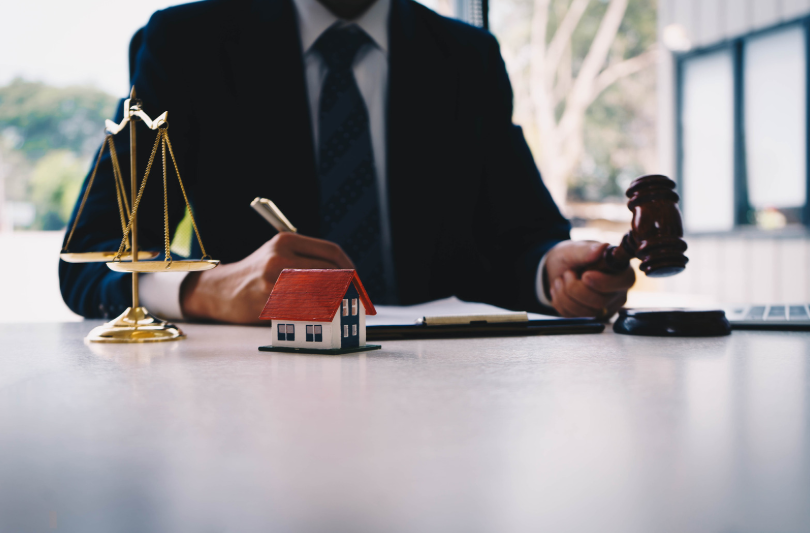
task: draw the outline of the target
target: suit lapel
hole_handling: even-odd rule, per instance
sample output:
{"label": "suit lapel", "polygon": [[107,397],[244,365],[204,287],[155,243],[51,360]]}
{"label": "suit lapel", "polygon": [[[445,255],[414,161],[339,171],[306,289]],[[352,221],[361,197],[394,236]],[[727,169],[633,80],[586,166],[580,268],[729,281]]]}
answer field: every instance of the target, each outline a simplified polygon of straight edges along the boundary
{"label": "suit lapel", "polygon": [[240,143],[251,161],[260,161],[261,175],[252,180],[256,190],[248,195],[270,197],[305,235],[318,235],[318,189],[314,151],[300,39],[293,6],[291,0],[255,0],[247,11],[242,27],[229,47],[230,60],[234,66],[232,90],[236,96],[236,108],[239,114],[233,118],[240,126],[236,133],[241,136]]}
{"label": "suit lapel", "polygon": [[400,298],[403,304],[420,298],[428,291],[431,279],[432,261],[448,208],[443,204],[448,197],[444,189],[453,156],[453,139],[447,136],[455,110],[454,96],[458,82],[455,70],[431,34],[417,18],[413,7],[408,0],[393,0],[390,22],[389,89],[387,131],[388,190],[394,254]]}

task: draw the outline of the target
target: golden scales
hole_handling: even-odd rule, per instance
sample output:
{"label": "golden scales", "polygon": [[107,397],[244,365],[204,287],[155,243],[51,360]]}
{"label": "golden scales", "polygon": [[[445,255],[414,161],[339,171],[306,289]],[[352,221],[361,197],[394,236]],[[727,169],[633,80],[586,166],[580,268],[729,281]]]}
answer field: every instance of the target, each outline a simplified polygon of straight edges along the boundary
{"label": "golden scales", "polygon": [[[183,332],[176,326],[154,316],[139,304],[138,272],[184,272],[208,270],[217,266],[220,261],[211,259],[205,252],[177,165],[168,133],[167,111],[153,121],[142,109],[142,102],[136,98],[134,86],[129,97],[124,103],[124,118],[120,124],[106,120],[106,137],[92,171],[75,219],[59,258],[67,262],[76,263],[105,262],[112,271],[132,273],[132,306],[128,308],[117,318],[93,329],[87,336],[87,340],[94,342],[136,343],[175,340],[185,338]],[[73,236],[95,178],[105,146],[109,146],[123,237],[118,251],[69,252],[68,247]],[[157,151],[161,147],[163,169],[165,261],[147,261],[158,256],[158,252],[138,250],[137,212]],[[168,174],[166,153],[167,147],[180,186],[195,234],[203,254],[200,260],[173,260],[170,251],[167,187]],[[136,121],[143,121],[146,126],[158,132],[142,182],[138,187],[136,161]],[[112,136],[123,130],[129,122],[130,142],[131,212]]]}

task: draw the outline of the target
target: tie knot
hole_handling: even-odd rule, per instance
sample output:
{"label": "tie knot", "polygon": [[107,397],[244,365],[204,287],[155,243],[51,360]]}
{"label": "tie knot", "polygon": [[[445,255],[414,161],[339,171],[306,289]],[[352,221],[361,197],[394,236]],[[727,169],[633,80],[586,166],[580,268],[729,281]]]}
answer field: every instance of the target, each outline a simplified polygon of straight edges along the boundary
{"label": "tie knot", "polygon": [[312,47],[320,53],[330,70],[348,69],[351,65],[357,52],[363,45],[373,42],[366,32],[354,24],[346,25],[336,22],[320,35]]}

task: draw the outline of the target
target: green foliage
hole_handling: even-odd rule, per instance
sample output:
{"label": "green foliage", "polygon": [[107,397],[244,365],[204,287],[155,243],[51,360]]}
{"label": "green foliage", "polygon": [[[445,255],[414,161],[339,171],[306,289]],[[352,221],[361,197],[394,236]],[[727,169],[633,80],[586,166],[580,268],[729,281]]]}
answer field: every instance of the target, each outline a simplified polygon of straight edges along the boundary
{"label": "green foliage", "polygon": [[16,162],[5,176],[5,198],[0,198],[0,202],[11,200],[34,203],[37,218],[30,229],[47,230],[61,229],[65,226],[80,189],[82,181],[88,170],[91,157],[101,144],[104,134],[104,120],[112,117],[117,99],[95,88],[74,86],[62,88],[16,79],[8,85],[0,88],[0,160]]}
{"label": "green foliage", "polygon": [[[601,94],[589,108],[585,116],[584,155],[579,167],[569,179],[569,199],[576,201],[599,201],[623,195],[624,189],[632,177],[656,170],[656,133],[655,68],[648,68],[642,72],[620,80]],[[523,126],[527,140],[535,155],[539,156],[542,144],[536,129],[530,90],[530,70],[532,63],[530,42],[535,2],[531,0],[500,0],[491,4],[491,21],[509,71],[515,94],[515,121]],[[629,0],[626,12],[607,59],[608,65],[636,56],[650,49],[657,42],[657,2],[653,0]],[[576,78],[608,6],[608,0],[591,0],[572,36],[570,50],[570,75]],[[572,0],[550,0],[547,40],[551,41]],[[565,101],[555,107],[555,115],[558,120],[565,110]]]}
{"label": "green foliage", "polygon": [[[624,191],[632,179],[642,174],[654,171],[656,143],[655,116],[656,111],[655,92],[655,69],[648,69],[628,78],[622,79],[602,93],[588,109],[585,119],[585,156],[579,168],[569,182],[569,199],[583,201],[601,201],[606,199],[623,198]],[[650,49],[657,41],[657,9],[655,0],[629,0],[626,12],[608,59],[608,64],[636,56]],[[572,38],[573,70],[576,75],[607,8],[607,2],[592,0]],[[554,0],[567,4],[568,0]]]}
{"label": "green foliage", "polygon": [[30,200],[36,205],[36,218],[32,229],[47,230],[56,230],[64,227],[69,217],[78,194],[86,171],[88,161],[77,158],[75,154],[66,150],[52,150],[37,161],[30,179]]}
{"label": "green foliage", "polygon": [[52,150],[68,150],[80,155],[90,155],[99,145],[103,137],[104,120],[112,116],[116,102],[115,98],[97,89],[77,86],[61,88],[16,79],[7,86],[0,88],[0,131],[7,137],[12,137],[16,140],[15,147],[32,160],[38,159]]}

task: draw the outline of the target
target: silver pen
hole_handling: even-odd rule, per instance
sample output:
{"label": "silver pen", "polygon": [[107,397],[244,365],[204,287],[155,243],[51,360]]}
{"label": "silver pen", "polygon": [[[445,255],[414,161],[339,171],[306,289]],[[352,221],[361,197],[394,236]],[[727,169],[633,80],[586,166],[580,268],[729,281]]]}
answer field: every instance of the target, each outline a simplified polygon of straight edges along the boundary
{"label": "silver pen", "polygon": [[257,197],[249,204],[279,232],[290,232],[297,233],[297,228],[293,226],[285,216],[272,201],[265,198]]}

